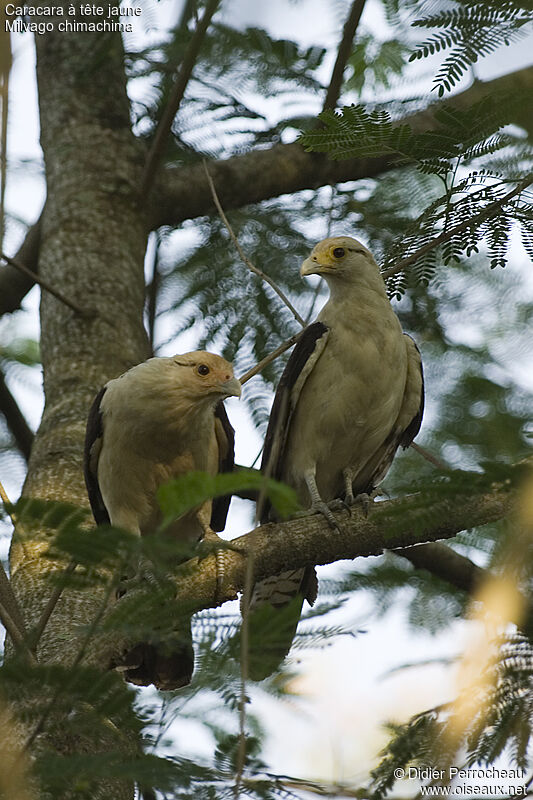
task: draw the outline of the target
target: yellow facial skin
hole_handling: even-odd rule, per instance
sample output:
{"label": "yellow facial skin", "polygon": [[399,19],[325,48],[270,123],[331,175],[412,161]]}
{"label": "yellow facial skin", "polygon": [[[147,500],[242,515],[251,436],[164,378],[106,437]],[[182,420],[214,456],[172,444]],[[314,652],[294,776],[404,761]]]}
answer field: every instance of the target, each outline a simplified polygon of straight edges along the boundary
{"label": "yellow facial skin", "polygon": [[300,270],[301,276],[307,276],[313,274],[324,275],[342,272],[346,265],[357,255],[373,259],[369,251],[358,241],[351,237],[345,236],[329,237],[318,243],[314,248],[310,255],[303,263]]}

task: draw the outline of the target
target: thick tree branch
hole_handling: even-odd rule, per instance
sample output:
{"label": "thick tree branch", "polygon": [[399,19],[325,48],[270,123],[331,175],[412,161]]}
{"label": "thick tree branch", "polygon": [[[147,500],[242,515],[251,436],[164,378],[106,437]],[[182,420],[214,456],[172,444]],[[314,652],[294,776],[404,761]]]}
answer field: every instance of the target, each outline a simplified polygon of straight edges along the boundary
{"label": "thick tree branch", "polygon": [[[416,496],[374,503],[367,518],[355,512],[341,511],[335,513],[341,532],[333,532],[326,521],[319,515],[263,525],[248,533],[231,541],[225,563],[227,586],[227,599],[234,597],[235,592],[243,589],[245,583],[246,559],[236,551],[254,549],[254,576],[257,580],[287,569],[294,569],[312,564],[326,564],[342,559],[352,559],[360,556],[379,555],[385,550],[396,550],[427,542],[455,537],[459,531],[498,520],[510,514],[516,499],[516,491],[503,491],[497,486],[493,491],[448,499],[432,503],[431,514],[425,508],[421,510]],[[189,563],[185,574],[180,574],[176,584],[176,599],[179,606],[191,611],[216,606],[215,593],[216,574],[214,556],[207,556],[192,570]]]}
{"label": "thick tree branch", "polygon": [[410,561],[416,569],[422,569],[427,571],[469,594],[474,594],[488,574],[486,570],[478,566],[468,558],[460,554],[440,542],[431,542],[400,549],[394,550],[395,554],[403,557]]}
{"label": "thick tree branch", "polygon": [[[455,587],[469,594],[474,594],[484,579],[488,577],[488,572],[477,565],[472,561],[441,542],[431,542],[393,550],[394,554],[402,557],[409,561],[417,569],[425,570]],[[259,490],[243,490],[235,493],[238,497],[258,503],[259,495]],[[439,468],[446,470],[451,468],[439,461]],[[237,470],[245,468],[239,465],[235,465]],[[530,614],[533,621],[533,606]]]}
{"label": "thick tree branch", "polygon": [[[394,167],[395,161],[392,156],[336,161],[329,160],[320,155],[305,152],[298,143],[276,145],[266,150],[257,150],[210,164],[210,174],[218,190],[220,202],[226,211],[282,195],[329,184],[374,177]],[[152,229],[165,225],[175,225],[187,219],[214,213],[215,207],[202,164],[188,167],[167,169],[159,178],[146,204],[149,216],[149,224]],[[533,87],[533,66],[485,83],[476,82],[466,90],[447,101],[460,109],[470,105],[491,92],[508,93],[520,88],[529,97]],[[398,121],[412,126],[415,131],[430,130],[435,126],[433,112],[439,103]],[[515,122],[526,127],[532,127],[530,104],[525,103],[515,111]]]}
{"label": "thick tree branch", "polygon": [[19,407],[15,399],[7,386],[3,372],[0,369],[0,413],[4,415],[8,428],[13,436],[17,447],[28,462],[30,454],[33,441],[34,435]]}
{"label": "thick tree branch", "polygon": [[366,1],[367,0],[354,0],[344,26],[342,38],[338,50],[330,81],[323,106],[323,110],[331,109],[335,108],[341,92],[345,68],[352,49],[352,44]]}
{"label": "thick tree branch", "polygon": [[[0,315],[12,312],[20,308],[22,300],[35,284],[35,279],[32,275],[22,272],[11,265],[0,266]],[[28,231],[22,244],[14,257],[17,262],[25,264],[32,273],[36,274],[38,270],[39,246],[40,248],[42,213],[39,219]]]}

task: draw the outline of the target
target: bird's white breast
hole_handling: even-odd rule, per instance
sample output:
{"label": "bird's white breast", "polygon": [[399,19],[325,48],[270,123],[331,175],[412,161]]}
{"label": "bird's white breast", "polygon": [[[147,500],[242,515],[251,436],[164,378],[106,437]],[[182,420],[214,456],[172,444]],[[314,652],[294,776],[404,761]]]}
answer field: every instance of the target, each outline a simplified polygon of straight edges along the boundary
{"label": "bird's white breast", "polygon": [[[340,314],[337,302],[335,319],[328,319],[328,305],[318,318],[331,327],[326,347],[304,384],[291,423],[283,478],[300,489],[301,501],[307,502],[306,491],[303,486],[303,473],[315,466],[318,490],[325,501],[338,497],[342,486],[342,470],[348,466],[359,472],[389,434],[398,416],[405,389],[407,365],[406,349],[400,323],[386,298],[376,297],[371,306],[361,305],[355,314]],[[354,488],[359,488],[355,477]]]}

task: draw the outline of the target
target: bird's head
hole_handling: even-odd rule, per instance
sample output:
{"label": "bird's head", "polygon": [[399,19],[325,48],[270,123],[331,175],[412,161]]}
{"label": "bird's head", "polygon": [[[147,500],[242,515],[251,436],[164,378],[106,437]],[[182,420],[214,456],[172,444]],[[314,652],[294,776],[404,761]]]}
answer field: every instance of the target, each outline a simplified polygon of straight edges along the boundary
{"label": "bird's head", "polygon": [[196,351],[177,355],[169,358],[170,366],[180,370],[180,384],[199,399],[204,398],[217,401],[232,396],[241,397],[241,385],[238,379],[234,377],[232,365],[221,356],[205,351]]}
{"label": "bird's head", "polygon": [[337,283],[370,283],[382,286],[383,282],[380,275],[378,266],[369,250],[357,240],[348,236],[337,236],[327,238],[318,243],[313,249],[310,255],[303,263],[300,270],[302,277],[316,274],[326,279],[331,287]]}

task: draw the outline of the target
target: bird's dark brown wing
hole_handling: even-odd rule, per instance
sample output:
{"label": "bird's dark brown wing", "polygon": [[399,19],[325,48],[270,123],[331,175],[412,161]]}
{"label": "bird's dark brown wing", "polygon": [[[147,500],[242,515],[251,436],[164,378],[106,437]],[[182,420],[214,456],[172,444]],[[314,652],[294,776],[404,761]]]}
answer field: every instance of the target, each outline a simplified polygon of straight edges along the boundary
{"label": "bird's dark brown wing", "polygon": [[[235,437],[234,430],[229,421],[223,402],[220,400],[215,409],[215,429],[219,450],[219,472],[232,472],[234,468],[234,441]],[[220,531],[224,530],[227,516],[231,499],[231,495],[225,495],[214,499],[212,505],[211,526],[214,531]]]}
{"label": "bird's dark brown wing", "polygon": [[420,351],[415,341],[409,335],[404,333],[404,334],[412,343],[420,358],[419,368],[421,381],[420,402],[417,412],[407,427],[403,432],[400,441],[401,446],[405,449],[409,446],[416,436],[420,429],[423,416],[425,401],[425,389],[423,368]]}
{"label": "bird's dark brown wing", "polygon": [[103,387],[96,396],[89,412],[87,424],[84,452],[84,475],[89,499],[95,520],[99,524],[110,524],[110,518],[101,494],[97,476],[98,460],[103,440],[103,420],[100,405],[107,387]]}
{"label": "bird's dark brown wing", "polygon": [[[261,469],[263,473],[276,479],[280,479],[283,467],[284,453],[290,427],[290,423],[298,398],[294,392],[297,383],[300,378],[299,392],[303,386],[305,377],[310,373],[316,361],[324,348],[329,329],[326,325],[320,322],[315,322],[304,330],[293,351],[282,374],[273,403],[265,438]],[[260,515],[262,523],[268,521],[269,506],[266,501]]]}

